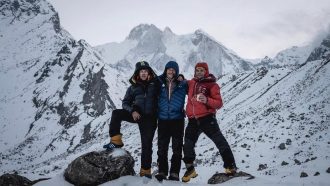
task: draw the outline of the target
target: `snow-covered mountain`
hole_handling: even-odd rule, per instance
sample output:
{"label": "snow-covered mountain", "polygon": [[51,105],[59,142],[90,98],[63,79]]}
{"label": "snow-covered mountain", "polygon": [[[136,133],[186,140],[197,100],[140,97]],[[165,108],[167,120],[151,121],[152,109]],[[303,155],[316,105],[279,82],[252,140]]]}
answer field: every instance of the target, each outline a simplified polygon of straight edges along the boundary
{"label": "snow-covered mountain", "polygon": [[[232,148],[239,168],[256,176],[255,180],[245,184],[262,185],[326,185],[329,181],[329,175],[325,170],[329,170],[330,139],[330,62],[330,35],[317,47],[311,52],[302,53],[307,59],[295,68],[281,67],[269,69],[264,67],[256,69],[219,43],[200,30],[190,35],[176,36],[168,27],[163,31],[152,25],[141,25],[133,29],[125,41],[97,47],[97,51],[83,40],[76,41],[61,26],[57,13],[46,0],[2,0],[0,4],[0,77],[1,88],[0,93],[0,173],[17,171],[31,179],[58,175],[48,182],[40,182],[41,185],[68,184],[63,180],[62,172],[75,157],[93,150],[100,150],[103,144],[109,140],[107,125],[111,116],[112,109],[121,105],[121,99],[128,85],[127,78],[131,72],[135,62],[143,59],[150,61],[152,66],[162,72],[164,64],[171,59],[177,60],[186,77],[191,79],[193,64],[199,60],[209,61],[211,71],[218,75],[225,74],[218,81],[224,101],[224,106],[217,115],[220,127]],[[215,146],[205,135],[201,135],[196,148],[198,177],[191,181],[203,186],[215,171],[222,171],[222,162]],[[136,161],[135,170],[140,168],[140,138],[137,126],[124,122],[122,131],[125,144],[124,148],[131,152]],[[157,134],[154,140],[153,169],[156,169]],[[104,185],[126,183],[124,177]],[[237,185],[240,181],[234,180],[224,184]],[[142,183],[138,178],[132,177],[132,183]],[[308,178],[300,178],[302,172],[308,173]]]}
{"label": "snow-covered mountain", "polygon": [[310,54],[316,46],[314,45],[316,44],[309,44],[309,45],[298,47],[299,46],[294,46],[290,48],[281,51],[273,58],[268,57],[270,56],[266,56],[262,59],[258,63],[253,66],[258,67],[259,67],[263,66],[268,68],[271,67],[296,66],[298,66],[306,62]]}
{"label": "snow-covered mountain", "polygon": [[234,52],[230,50],[200,29],[191,34],[183,35],[177,35],[172,32],[170,28],[167,27],[162,31],[154,25],[142,24],[132,29],[128,37],[122,43],[109,43],[95,47],[107,61],[117,68],[124,71],[131,71],[137,61],[144,60],[148,61],[159,72],[164,71],[164,66],[169,60],[173,60],[177,61],[181,68],[181,72],[192,75],[191,73],[197,61],[206,61],[209,63],[210,69],[214,69],[213,73],[217,76],[235,72],[240,72],[254,69],[251,63],[241,58]]}
{"label": "snow-covered mountain", "polygon": [[[58,14],[48,2],[44,0],[25,1],[21,0],[5,0],[0,2],[0,81],[1,85],[0,96],[0,155],[2,159],[0,162],[1,172],[12,170],[29,170],[37,164],[58,156],[75,152],[82,145],[96,139],[100,133],[106,132],[108,127],[107,123],[112,111],[116,106],[111,95],[122,94],[122,90],[114,89],[120,77],[118,72],[105,63],[89,44],[82,40],[76,42],[66,31],[61,28]],[[116,79],[106,78],[116,76]]]}
{"label": "snow-covered mountain", "polygon": [[[220,127],[231,146],[239,168],[256,176],[256,179],[249,181],[238,179],[227,182],[222,185],[255,185],[259,186],[266,185],[327,185],[329,181],[330,166],[329,162],[330,146],[330,72],[330,47],[325,47],[324,43],[330,38],[326,38],[320,47],[316,48],[312,54],[316,60],[307,62],[294,70],[285,67],[269,69],[263,68],[253,71],[223,76],[218,82],[222,89],[222,95],[224,99],[224,106],[217,115]],[[205,185],[210,177],[217,171],[222,171],[222,162],[216,147],[203,133],[196,146],[196,152],[197,156],[196,167],[199,176],[190,182],[196,185]],[[126,148],[130,150],[137,159],[139,142],[135,140],[139,135],[133,133],[136,126],[128,124],[124,134]],[[143,184],[143,181],[139,178],[128,176],[103,184],[104,185],[130,185]],[[65,185],[70,185],[63,181],[63,177],[61,173],[57,177],[44,183],[51,185],[61,182]],[[181,184],[164,180],[164,185],[178,185]],[[147,185],[153,185],[158,183],[154,180]],[[321,47],[323,52],[316,53]],[[153,162],[157,159],[155,152]]]}

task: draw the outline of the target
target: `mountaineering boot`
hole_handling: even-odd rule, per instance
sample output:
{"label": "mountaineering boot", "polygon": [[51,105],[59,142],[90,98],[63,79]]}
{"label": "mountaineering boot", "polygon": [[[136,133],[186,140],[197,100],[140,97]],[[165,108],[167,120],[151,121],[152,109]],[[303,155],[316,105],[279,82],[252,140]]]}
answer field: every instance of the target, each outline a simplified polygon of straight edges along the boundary
{"label": "mountaineering boot", "polygon": [[120,134],[114,136],[113,137],[112,135],[110,143],[107,144],[102,147],[105,148],[107,150],[111,150],[115,148],[120,148],[124,146],[123,142],[122,141],[122,135]]}
{"label": "mountaineering boot", "polygon": [[194,178],[198,176],[198,175],[195,170],[193,164],[186,164],[187,169],[183,177],[182,178],[182,182],[189,182],[191,178]]}
{"label": "mountaineering boot", "polygon": [[166,176],[165,173],[161,172],[157,174],[156,173],[155,178],[160,182],[162,182],[165,178],[166,180]]}
{"label": "mountaineering boot", "polygon": [[170,173],[170,176],[168,178],[169,180],[178,181],[179,181],[179,175],[176,173]]}
{"label": "mountaineering boot", "polygon": [[150,169],[145,169],[141,168],[140,171],[139,175],[140,173],[140,177],[146,177],[151,179],[152,177],[151,173],[151,169],[149,168]]}
{"label": "mountaineering boot", "polygon": [[227,176],[231,176],[235,175],[236,171],[237,173],[237,167],[235,166],[230,167],[225,168],[225,171],[224,169],[225,174],[229,175]]}

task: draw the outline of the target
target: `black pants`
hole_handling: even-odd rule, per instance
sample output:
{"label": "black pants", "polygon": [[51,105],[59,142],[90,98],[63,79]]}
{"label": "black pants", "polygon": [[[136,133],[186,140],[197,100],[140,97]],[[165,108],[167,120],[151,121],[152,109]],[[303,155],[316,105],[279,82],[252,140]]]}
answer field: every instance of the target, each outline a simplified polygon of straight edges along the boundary
{"label": "black pants", "polygon": [[216,119],[214,115],[210,115],[197,119],[190,119],[185,131],[184,146],[184,159],[183,159],[185,163],[191,163],[195,160],[196,156],[194,148],[200,134],[203,132],[214,142],[219,151],[224,163],[223,167],[226,168],[236,166],[234,157],[230,147],[220,130]]}
{"label": "black pants", "polygon": [[158,160],[159,172],[165,173],[166,176],[168,173],[168,150],[171,137],[172,139],[172,150],[173,154],[171,160],[171,164],[170,173],[175,173],[179,174],[181,166],[182,154],[183,143],[184,123],[184,119],[181,119],[177,120],[159,120],[158,125]]}
{"label": "black pants", "polygon": [[152,158],[152,143],[156,128],[157,128],[157,121],[155,116],[145,116],[141,117],[141,119],[136,122],[135,120],[134,122],[132,115],[127,111],[123,109],[117,109],[112,111],[112,117],[110,123],[110,129],[109,131],[110,137],[120,134],[121,122],[125,121],[133,123],[138,123],[141,139],[142,148],[141,159],[141,168],[146,169],[147,169],[151,168]]}

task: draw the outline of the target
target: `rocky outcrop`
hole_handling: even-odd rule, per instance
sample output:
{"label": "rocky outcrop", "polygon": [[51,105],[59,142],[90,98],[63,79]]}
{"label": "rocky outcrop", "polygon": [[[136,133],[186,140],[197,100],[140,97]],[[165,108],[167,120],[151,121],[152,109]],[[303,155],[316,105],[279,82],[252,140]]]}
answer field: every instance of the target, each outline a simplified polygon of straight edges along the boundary
{"label": "rocky outcrop", "polygon": [[29,186],[34,184],[40,181],[46,180],[50,178],[37,179],[39,180],[32,181],[25,177],[21,176],[17,174],[10,174],[6,173],[8,174],[2,174],[4,175],[0,176],[0,185],[3,186],[8,186],[6,185],[13,186]]}
{"label": "rocky outcrop", "polygon": [[93,151],[83,155],[77,158],[69,165],[65,171],[64,176],[67,181],[75,185],[96,185],[104,183],[118,178],[122,176],[131,175],[135,175],[134,166],[134,160],[132,156],[126,150],[120,149],[115,149],[112,151],[101,151],[97,152]]}
{"label": "rocky outcrop", "polygon": [[330,56],[330,33],[322,42],[320,46],[314,49],[313,51],[310,55],[307,60],[307,62],[312,61],[324,59],[329,60]]}

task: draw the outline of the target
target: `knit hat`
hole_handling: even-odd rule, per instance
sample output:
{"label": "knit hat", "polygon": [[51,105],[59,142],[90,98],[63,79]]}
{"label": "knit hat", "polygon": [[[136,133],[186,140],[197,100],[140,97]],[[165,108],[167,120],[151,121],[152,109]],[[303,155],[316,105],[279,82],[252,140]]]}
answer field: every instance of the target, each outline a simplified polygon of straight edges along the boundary
{"label": "knit hat", "polygon": [[195,65],[195,69],[198,67],[203,67],[205,70],[206,71],[204,77],[208,77],[209,75],[209,71],[208,66],[206,62],[199,62]]}
{"label": "knit hat", "polygon": [[146,69],[151,70],[151,68],[148,62],[144,61],[139,61],[141,62],[137,62],[135,66],[135,71],[138,72],[143,69]]}

